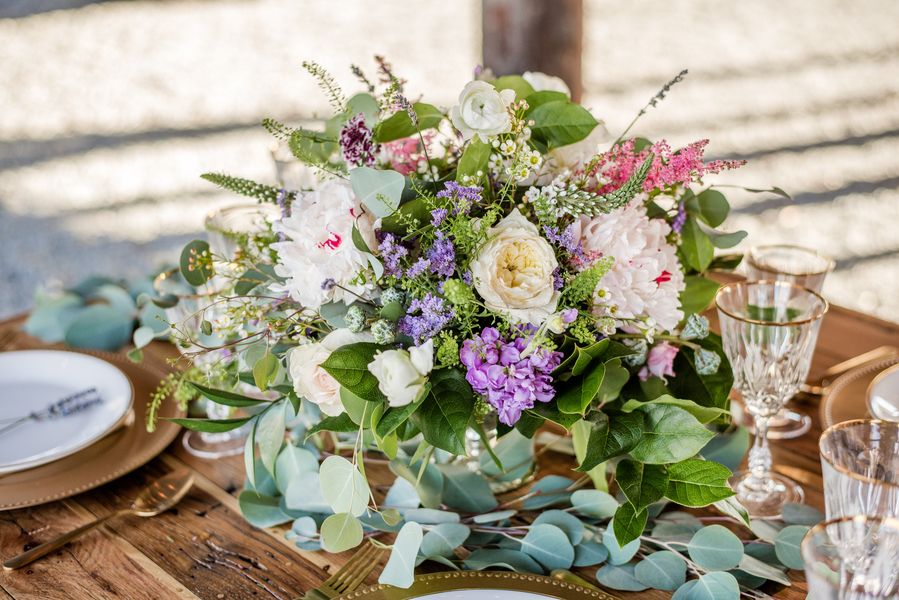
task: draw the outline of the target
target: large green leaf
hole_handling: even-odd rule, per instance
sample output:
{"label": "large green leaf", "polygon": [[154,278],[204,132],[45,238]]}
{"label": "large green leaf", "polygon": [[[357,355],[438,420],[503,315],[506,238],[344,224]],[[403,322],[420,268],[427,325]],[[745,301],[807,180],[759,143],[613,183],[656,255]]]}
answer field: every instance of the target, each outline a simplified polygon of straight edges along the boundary
{"label": "large green leaf", "polygon": [[694,351],[690,348],[684,346],[675,358],[674,369],[678,376],[669,380],[668,387],[673,395],[680,398],[688,398],[703,406],[714,407],[727,410],[729,406],[729,395],[733,386],[733,375],[723,350],[721,339],[718,334],[711,333],[707,338],[693,341],[707,350],[716,352],[722,359],[721,365],[716,372],[710,375],[698,375],[694,360]]}
{"label": "large green leaf", "polygon": [[465,436],[475,405],[475,397],[463,374],[455,369],[439,369],[430,375],[430,388],[419,408],[413,415],[413,419],[427,442],[436,447],[457,455],[465,454]]}
{"label": "large green leaf", "polygon": [[345,513],[337,513],[326,518],[321,527],[322,547],[327,551],[333,553],[343,552],[359,545],[363,539],[363,530],[361,522],[351,514]]}
{"label": "large green leaf", "polygon": [[233,407],[246,407],[269,403],[271,401],[264,399],[252,398],[233,392],[211,388],[194,382],[187,382],[203,396],[217,404]]}
{"label": "large green leaf", "polygon": [[457,169],[457,180],[462,180],[465,176],[469,176],[475,181],[479,180],[476,172],[481,171],[483,177],[486,174],[492,147],[475,137],[467,146],[462,156],[459,161]]}
{"label": "large green leaf", "polygon": [[676,462],[692,457],[715,435],[707,429],[692,415],[684,409],[672,405],[660,404],[648,404],[631,414],[644,413],[643,432],[638,442],[630,451],[631,456],[642,462],[652,464],[664,464]]}
{"label": "large green leaf", "polygon": [[363,514],[367,508],[370,491],[367,481],[357,467],[345,458],[335,455],[331,455],[322,462],[320,472],[320,483],[323,496],[334,512],[339,513],[345,512],[357,517]]}
{"label": "large green leaf", "polygon": [[687,546],[687,550],[691,559],[699,565],[709,570],[728,570],[738,566],[744,554],[743,543],[733,532],[721,525],[708,525],[696,533]]}
{"label": "large green leaf", "polygon": [[675,552],[666,550],[652,553],[635,566],[634,576],[642,583],[652,588],[669,591],[673,591],[682,585],[686,580],[686,563],[682,557]]}
{"label": "large green leaf", "polygon": [[164,419],[172,422],[191,430],[212,433],[217,433],[226,432],[237,428],[248,422],[251,418],[238,418],[214,420],[199,418],[170,418]]}
{"label": "large green leaf", "polygon": [[534,88],[520,75],[507,75],[499,77],[493,81],[493,85],[497,90],[512,89],[516,94],[516,99],[521,99],[526,97],[535,92]]}
{"label": "large green leaf", "polygon": [[619,545],[626,548],[630,544],[637,543],[639,546],[639,539],[645,529],[648,518],[648,512],[647,508],[638,508],[629,502],[625,502],[619,507],[610,523],[610,526]]}
{"label": "large green leaf", "polygon": [[538,106],[529,114],[529,118],[535,122],[531,128],[534,138],[547,144],[550,149],[574,143],[586,138],[597,125],[596,119],[584,108],[580,105],[565,101],[551,101]]}
{"label": "large green leaf", "polygon": [[726,219],[730,210],[730,206],[725,196],[719,191],[712,189],[708,189],[697,195],[690,194],[686,201],[685,207],[689,213],[694,215],[699,218],[711,227],[717,227],[723,223]]}
{"label": "large green leaf", "polygon": [[343,346],[334,351],[321,365],[336,381],[359,397],[369,401],[379,402],[387,400],[378,388],[378,382],[374,375],[368,370],[368,364],[373,360],[374,356],[381,348],[376,344],[368,342],[360,342]]}
{"label": "large green leaf", "polygon": [[640,442],[645,429],[643,412],[638,411],[631,413],[621,413],[610,417],[602,413],[596,413],[592,424],[592,428],[587,447],[587,452],[581,464],[577,467],[577,471],[588,471],[606,460],[628,452]]}
{"label": "large green leaf", "polygon": [[290,521],[291,517],[281,509],[279,498],[260,494],[255,491],[245,490],[240,493],[238,499],[239,507],[242,515],[251,525],[262,528],[270,527]]}
{"label": "large green leaf", "polygon": [[696,314],[701,313],[707,309],[712,302],[720,285],[716,282],[700,275],[687,275],[685,278],[685,289],[680,293],[681,309],[685,315]]}
{"label": "large green leaf", "polygon": [[630,503],[638,510],[643,508],[661,499],[667,491],[669,478],[667,468],[663,465],[644,464],[630,459],[624,459],[619,462],[616,468],[616,479],[621,490]]}
{"label": "large green leaf", "polygon": [[565,533],[559,528],[554,525],[544,524],[531,525],[525,537],[520,541],[522,551],[533,558],[548,570],[561,569],[567,569],[572,566],[574,559],[574,548]]}
{"label": "large green leaf", "polygon": [[699,272],[705,272],[714,257],[714,246],[708,235],[703,231],[695,217],[688,216],[681,232],[681,244],[678,250],[684,262],[691,268]]}
{"label": "large green leaf", "polygon": [[468,526],[457,523],[443,523],[437,525],[429,530],[425,535],[421,543],[420,554],[425,557],[440,556],[452,558],[456,548],[463,544],[470,534],[470,530]]}
{"label": "large green leaf", "polygon": [[614,358],[605,362],[605,372],[603,380],[599,389],[596,395],[596,402],[598,406],[615,400],[619,398],[621,391],[630,378],[630,372],[622,366],[620,358]]}
{"label": "large green leaf", "polygon": [[605,374],[605,367],[602,362],[594,365],[584,376],[570,380],[559,394],[556,400],[557,407],[563,413],[583,415],[598,393],[603,382]]}
{"label": "large green leaf", "polygon": [[683,506],[698,507],[706,506],[735,494],[727,483],[732,474],[730,470],[715,462],[696,459],[688,459],[668,466],[668,482],[665,496]]}
{"label": "large green leaf", "polygon": [[374,130],[374,138],[379,144],[415,135],[419,130],[423,131],[437,126],[444,117],[443,113],[436,107],[427,103],[415,102],[412,107],[418,118],[419,128],[415,127],[405,110],[400,110],[385,120],[378,123]]}
{"label": "large green leaf", "polygon": [[693,584],[686,596],[687,600],[737,600],[740,596],[740,592],[739,585],[735,577],[731,573],[720,571],[706,573],[693,582],[689,582],[684,586]]}
{"label": "large green leaf", "polygon": [[103,304],[95,304],[83,308],[73,319],[65,331],[65,343],[71,347],[103,350],[112,352],[117,350],[131,339],[134,322],[134,318],[123,314],[111,306]]}
{"label": "large green leaf", "polygon": [[666,394],[649,401],[642,401],[634,399],[629,400],[619,407],[624,412],[630,412],[648,405],[671,405],[676,406],[685,410],[695,417],[702,423],[709,423],[722,416],[730,414],[727,410],[715,407],[702,406],[691,400],[680,399]]}

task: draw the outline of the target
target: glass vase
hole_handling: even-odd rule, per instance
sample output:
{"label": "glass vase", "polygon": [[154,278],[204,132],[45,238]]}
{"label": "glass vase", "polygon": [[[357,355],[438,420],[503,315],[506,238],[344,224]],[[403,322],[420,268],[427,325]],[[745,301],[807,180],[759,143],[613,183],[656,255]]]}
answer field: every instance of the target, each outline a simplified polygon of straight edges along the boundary
{"label": "glass vase", "polygon": [[[533,449],[533,442],[514,432],[500,438],[497,429],[497,413],[491,410],[473,427],[469,427],[465,436],[465,455],[457,457],[455,463],[464,465],[487,480],[494,494],[501,494],[516,490],[531,482],[535,476],[537,467]],[[502,468],[494,461],[495,456],[502,464]],[[513,444],[519,445],[518,449],[512,449]],[[526,452],[521,451],[521,446],[526,446]]]}

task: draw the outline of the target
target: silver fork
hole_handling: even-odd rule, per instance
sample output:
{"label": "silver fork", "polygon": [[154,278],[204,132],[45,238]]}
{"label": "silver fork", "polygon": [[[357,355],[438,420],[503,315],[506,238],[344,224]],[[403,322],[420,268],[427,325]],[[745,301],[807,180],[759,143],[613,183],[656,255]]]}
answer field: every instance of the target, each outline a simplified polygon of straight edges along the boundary
{"label": "silver fork", "polygon": [[328,600],[341,595],[358,587],[364,580],[380,563],[382,550],[371,543],[369,543],[359,551],[340,569],[318,587],[307,592],[300,600]]}

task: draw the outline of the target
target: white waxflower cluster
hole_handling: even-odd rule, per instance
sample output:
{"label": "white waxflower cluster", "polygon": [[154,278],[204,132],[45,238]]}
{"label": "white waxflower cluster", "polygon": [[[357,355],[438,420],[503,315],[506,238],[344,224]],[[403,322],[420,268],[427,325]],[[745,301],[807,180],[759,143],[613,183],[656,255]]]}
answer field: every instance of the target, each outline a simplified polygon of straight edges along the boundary
{"label": "white waxflower cluster", "polygon": [[490,171],[494,178],[503,181],[513,180],[517,183],[523,183],[531,180],[543,164],[543,156],[539,151],[530,147],[528,143],[531,133],[530,128],[524,127],[518,137],[501,140],[497,138],[492,141],[493,150],[488,165]]}

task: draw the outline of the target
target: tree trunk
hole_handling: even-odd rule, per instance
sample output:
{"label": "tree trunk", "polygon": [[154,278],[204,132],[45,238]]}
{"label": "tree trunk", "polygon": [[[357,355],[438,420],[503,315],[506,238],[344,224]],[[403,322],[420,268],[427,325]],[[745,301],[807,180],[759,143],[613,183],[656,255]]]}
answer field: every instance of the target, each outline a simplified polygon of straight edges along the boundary
{"label": "tree trunk", "polygon": [[537,71],[561,77],[568,85],[575,101],[579,101],[582,90],[581,63],[583,28],[583,0],[483,0],[483,65],[490,68],[498,75]]}

